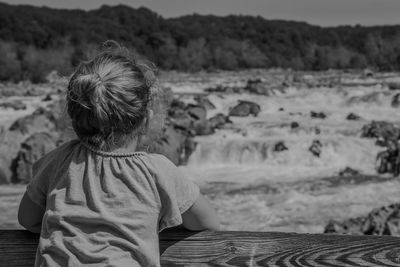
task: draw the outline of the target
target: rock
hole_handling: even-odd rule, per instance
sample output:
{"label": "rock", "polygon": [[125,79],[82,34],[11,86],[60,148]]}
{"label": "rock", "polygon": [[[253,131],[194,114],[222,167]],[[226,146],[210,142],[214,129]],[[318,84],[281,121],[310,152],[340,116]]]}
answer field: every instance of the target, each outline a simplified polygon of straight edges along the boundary
{"label": "rock", "polygon": [[397,177],[400,173],[400,149],[399,145],[398,140],[385,139],[381,144],[380,142],[381,145],[386,147],[386,150],[384,151],[379,152],[376,158],[377,163],[376,161],[377,172],[381,174],[385,173],[389,173],[393,174],[394,177]]}
{"label": "rock", "polygon": [[207,121],[196,121],[193,123],[194,135],[198,135],[200,136],[205,135],[209,135],[214,133],[215,132],[214,128],[210,127],[210,123],[209,125]]}
{"label": "rock", "polygon": [[387,122],[383,121],[372,121],[372,122],[363,126],[362,129],[361,137],[366,138],[378,138],[384,140],[389,139],[394,140],[398,140],[400,135],[400,130],[397,126],[392,123]]}
{"label": "rock", "polygon": [[35,133],[28,138],[21,144],[21,148],[18,154],[17,160],[16,173],[15,171],[16,177],[13,177],[13,182],[19,183],[21,182],[28,183],[32,177],[32,167],[34,162],[35,162],[47,153],[56,148],[56,142],[57,137],[53,136],[49,133],[45,132],[38,132],[40,133]]}
{"label": "rock", "polygon": [[353,113],[350,113],[346,118],[346,120],[360,120],[361,118],[360,116]]}
{"label": "rock", "polygon": [[18,154],[21,148],[21,144],[30,136],[35,133],[42,132],[48,132],[56,135],[60,132],[57,126],[57,118],[51,114],[48,110],[39,107],[33,114],[17,119],[6,131],[2,133],[0,137],[2,141],[0,145],[0,170],[6,177],[7,183],[11,182],[11,178],[13,177],[18,180],[17,174],[15,173],[16,169],[15,165]]}
{"label": "rock", "polygon": [[385,235],[400,236],[400,203],[395,203],[393,204],[375,209],[365,216],[358,217],[345,220],[341,222],[334,220],[330,221],[325,228],[324,233],[350,234],[367,235]]}
{"label": "rock", "polygon": [[373,78],[374,76],[374,72],[372,70],[368,69],[364,69],[362,74],[362,78]]}
{"label": "rock", "polygon": [[171,124],[175,129],[183,131],[189,136],[202,135],[208,135],[214,133],[215,129],[222,127],[226,123],[230,122],[229,117],[222,114],[218,114],[211,119],[207,120],[207,112],[206,108],[202,105],[189,104],[187,105],[181,101],[174,99],[172,102],[168,112]]}
{"label": "rock", "polygon": [[342,169],[339,173],[339,176],[344,177],[355,176],[360,174],[361,173],[357,170],[353,169],[349,167],[347,167],[343,170]]}
{"label": "rock", "polygon": [[46,108],[39,108],[31,114],[18,119],[7,129],[0,134],[0,138],[2,141],[0,145],[0,171],[6,179],[1,179],[7,183],[21,180],[18,176],[17,170],[19,153],[21,149],[21,144],[28,138],[36,133],[45,132],[50,133],[55,139],[57,144],[76,138],[70,126],[70,121],[63,112],[64,108],[64,100],[56,101]]}
{"label": "rock", "polygon": [[186,131],[189,136],[198,135],[208,135],[213,133],[215,129],[212,129],[208,123],[207,118],[207,112],[204,106],[194,105],[192,104],[186,105],[182,102],[178,101],[178,102],[175,101],[171,106],[169,113],[171,120],[171,122],[175,128]]}
{"label": "rock", "polygon": [[258,115],[261,110],[260,106],[257,104],[253,102],[249,101],[245,101],[239,100],[239,103],[229,111],[229,116],[238,116],[243,117],[251,115],[256,116]]}
{"label": "rock", "polygon": [[294,129],[299,127],[299,123],[297,122],[292,122],[290,125],[291,129]]}
{"label": "rock", "polygon": [[208,122],[211,128],[215,129],[219,129],[223,127],[226,123],[232,123],[232,122],[229,118],[229,116],[227,116],[221,113],[219,113],[212,117],[213,118],[208,119]]}
{"label": "rock", "polygon": [[174,164],[179,165],[184,164],[187,159],[190,155],[195,146],[193,143],[192,138],[193,115],[200,117],[202,112],[192,108],[192,117],[186,111],[186,104],[181,101],[173,98],[173,91],[169,88],[160,88],[153,97],[150,107],[154,113],[153,119],[150,121],[148,132],[142,136],[141,142],[139,143],[138,150],[162,154],[171,160]]}
{"label": "rock", "polygon": [[320,157],[320,155],[322,152],[322,143],[318,140],[314,140],[309,148],[309,151],[315,156]]}
{"label": "rock", "polygon": [[398,108],[400,105],[400,93],[398,93],[394,95],[391,102],[391,107],[396,108]]}
{"label": "rock", "polygon": [[358,235],[362,235],[361,226],[364,222],[364,218],[358,218],[354,219],[349,219],[344,222],[343,223],[336,220],[330,220],[326,226],[325,225],[324,233],[332,233],[343,234]]}
{"label": "rock", "polygon": [[190,155],[193,151],[195,147],[195,143],[193,142],[192,138],[188,136],[187,132],[178,130],[171,125],[166,125],[161,132],[150,132],[143,137],[139,146],[138,150],[142,151],[146,151],[152,153],[157,153],[165,155],[168,158],[176,165],[181,165],[185,163]]}
{"label": "rock", "polygon": [[31,114],[18,119],[9,127],[9,131],[15,132],[19,132],[23,134],[27,134],[42,131],[46,129],[52,131],[56,129],[56,123],[57,119],[51,112],[44,108],[40,107]]}
{"label": "rock", "polygon": [[278,152],[279,152],[283,151],[288,150],[288,149],[283,141],[279,141],[281,142],[276,143],[274,147],[273,151]]}
{"label": "rock", "polygon": [[51,101],[52,99],[52,98],[51,94],[47,94],[42,100],[44,102]]}
{"label": "rock", "polygon": [[163,105],[157,109],[160,111],[154,113],[168,114],[168,117],[162,118],[163,126],[157,129],[156,126],[162,123],[157,123],[153,120],[147,134],[143,136],[139,148],[141,150],[163,154],[173,162],[178,165],[185,164],[197,145],[193,140],[193,136],[198,135],[207,135],[213,133],[215,128],[221,125],[222,121],[220,117],[207,120],[207,111],[204,105],[186,104],[180,100],[169,97],[167,93],[162,99]]}
{"label": "rock", "polygon": [[284,111],[285,109],[281,107],[281,108],[278,109],[278,111]]}
{"label": "rock", "polygon": [[204,89],[205,92],[216,93],[224,93],[228,94],[237,93],[242,93],[244,92],[243,88],[235,86],[229,86],[217,85],[217,86]]}
{"label": "rock", "polygon": [[387,85],[390,90],[399,90],[400,88],[400,82],[389,82]]}
{"label": "rock", "polygon": [[285,89],[287,85],[284,81],[282,82],[276,82],[271,83],[271,81],[267,81],[262,79],[256,78],[258,79],[249,79],[247,82],[246,86],[244,87],[244,91],[245,91],[252,94],[256,94],[268,96],[273,96],[280,92],[280,93],[284,93]]}
{"label": "rock", "polygon": [[326,115],[322,112],[318,112],[310,111],[310,114],[311,118],[325,119],[326,117]]}
{"label": "rock", "polygon": [[11,108],[15,110],[25,110],[27,108],[25,104],[20,100],[13,100],[15,101],[7,102],[0,103],[0,108],[5,108],[3,109]]}
{"label": "rock", "polygon": [[194,96],[194,100],[198,103],[198,105],[205,107],[206,110],[214,110],[216,108],[214,104],[205,96],[196,96],[195,98]]}
{"label": "rock", "polygon": [[184,131],[189,131],[191,130],[192,122],[194,118],[189,115],[186,111],[186,104],[176,99],[173,99],[169,108],[168,109],[168,116],[169,120],[174,127],[180,129]]}
{"label": "rock", "polygon": [[191,117],[195,120],[201,121],[205,121],[206,120],[207,112],[204,106],[189,104],[185,109],[185,110],[189,115]]}

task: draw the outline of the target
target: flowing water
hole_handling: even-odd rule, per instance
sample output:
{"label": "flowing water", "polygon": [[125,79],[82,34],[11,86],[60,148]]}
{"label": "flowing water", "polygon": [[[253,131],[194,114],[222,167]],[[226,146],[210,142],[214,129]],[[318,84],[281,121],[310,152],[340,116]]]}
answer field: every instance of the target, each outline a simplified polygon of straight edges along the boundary
{"label": "flowing water", "polygon": [[[376,154],[383,149],[375,144],[375,140],[360,137],[362,126],[374,120],[382,120],[396,123],[400,122],[399,110],[390,105],[395,92],[378,85],[362,84],[367,80],[359,80],[357,85],[332,88],[298,88],[294,87],[273,91],[269,96],[245,94],[208,93],[207,97],[214,105],[216,109],[208,110],[208,118],[220,113],[228,114],[230,109],[240,100],[252,101],[260,105],[262,111],[255,117],[231,117],[232,123],[208,136],[199,136],[195,138],[197,145],[186,166],[180,167],[186,175],[200,185],[202,191],[217,209],[222,222],[222,229],[233,230],[287,231],[304,232],[322,232],[325,225],[331,219],[343,219],[364,215],[376,207],[399,201],[400,180],[389,176],[378,176],[375,169]],[[204,89],[210,86],[227,83],[232,86],[244,86],[248,77],[233,73],[229,77],[225,75],[197,77],[188,75],[168,81],[164,81],[164,85],[171,87],[183,101],[194,102],[192,94],[205,94]],[[18,227],[16,221],[17,206],[24,189],[23,185],[15,186],[0,186],[0,210],[3,217],[0,221],[0,227]],[[346,167],[350,167],[359,171],[364,176],[356,177],[338,177],[338,173]],[[319,157],[308,150],[315,140],[321,144]],[[310,111],[326,113],[326,119],[311,118]],[[348,113],[354,113],[360,116],[361,120],[347,120]],[[282,141],[287,150],[277,151],[275,146]],[[29,102],[28,110],[20,112],[28,113],[37,101]],[[5,111],[4,116],[0,118],[9,118],[10,111]],[[1,120],[7,125],[12,121]]]}
{"label": "flowing water", "polygon": [[[231,117],[232,124],[210,136],[196,137],[197,147],[182,170],[192,179],[201,185],[203,192],[209,196],[221,215],[224,228],[235,230],[270,230],[308,232],[321,232],[325,224],[331,219],[343,219],[366,214],[373,208],[400,200],[398,193],[400,185],[397,179],[371,181],[367,178],[356,185],[351,178],[336,187],[321,186],[317,189],[313,189],[322,178],[337,176],[340,171],[347,167],[354,169],[367,176],[377,176],[376,167],[376,156],[383,148],[375,145],[375,139],[360,138],[362,126],[374,120],[382,120],[396,123],[400,122],[399,110],[390,106],[394,92],[378,85],[376,86],[359,86],[339,88],[319,88],[305,89],[289,88],[272,96],[241,94],[209,94],[208,97],[217,109],[208,111],[208,117],[221,113],[228,114],[229,110],[240,100],[253,101],[261,106],[261,113],[255,117]],[[321,153],[317,156],[308,151],[314,140],[319,140]],[[310,111],[326,113],[326,119],[311,118]],[[354,113],[360,116],[361,120],[347,120],[348,113]],[[278,142],[283,142],[287,150],[275,151],[275,147]],[[290,187],[292,183],[305,184],[296,188]],[[291,127],[295,121],[299,127]]]}

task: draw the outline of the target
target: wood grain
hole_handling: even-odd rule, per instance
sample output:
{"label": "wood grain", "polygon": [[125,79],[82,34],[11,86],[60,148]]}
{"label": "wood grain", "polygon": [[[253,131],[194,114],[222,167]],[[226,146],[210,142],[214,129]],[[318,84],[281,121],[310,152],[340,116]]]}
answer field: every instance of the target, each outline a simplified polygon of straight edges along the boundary
{"label": "wood grain", "polygon": [[[172,230],[164,232],[160,235],[161,266],[300,266],[304,267],[315,266],[343,267],[352,266],[400,266],[400,238],[388,236],[355,236],[315,234],[274,233],[264,232],[193,232]],[[0,266],[32,266],[33,264],[38,240],[38,236],[22,230],[0,230]]]}

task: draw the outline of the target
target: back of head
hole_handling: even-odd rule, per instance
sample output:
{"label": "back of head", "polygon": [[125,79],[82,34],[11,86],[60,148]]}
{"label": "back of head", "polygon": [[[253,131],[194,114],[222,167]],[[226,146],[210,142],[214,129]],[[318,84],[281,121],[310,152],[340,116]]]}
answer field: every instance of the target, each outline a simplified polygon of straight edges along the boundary
{"label": "back of head", "polygon": [[128,139],[140,133],[148,112],[147,108],[151,93],[150,88],[155,81],[155,77],[152,65],[136,59],[127,49],[112,41],[108,41],[104,45],[100,53],[90,60],[81,63],[72,76],[68,85],[67,98],[67,111],[72,120],[72,124],[76,133],[81,140],[102,150],[106,150],[113,146],[122,144]]}

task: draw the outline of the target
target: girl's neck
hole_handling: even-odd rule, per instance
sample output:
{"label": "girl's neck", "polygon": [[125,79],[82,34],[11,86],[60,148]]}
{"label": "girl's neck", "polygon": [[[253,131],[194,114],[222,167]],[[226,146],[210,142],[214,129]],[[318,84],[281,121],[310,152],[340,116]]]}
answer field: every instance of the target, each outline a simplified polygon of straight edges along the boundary
{"label": "girl's neck", "polygon": [[110,148],[109,152],[116,153],[130,153],[135,152],[138,145],[138,138],[133,138],[127,142],[123,142],[125,143],[121,145],[117,144],[114,146]]}

